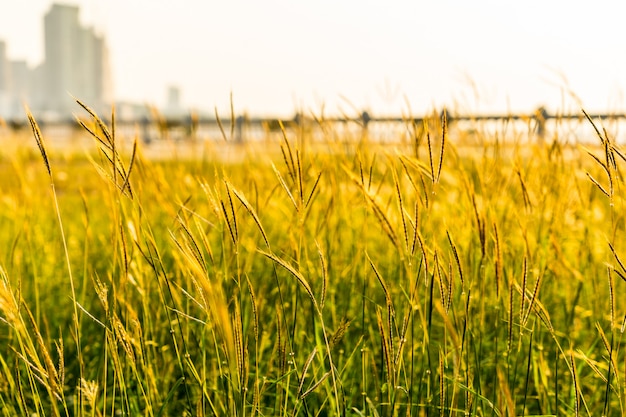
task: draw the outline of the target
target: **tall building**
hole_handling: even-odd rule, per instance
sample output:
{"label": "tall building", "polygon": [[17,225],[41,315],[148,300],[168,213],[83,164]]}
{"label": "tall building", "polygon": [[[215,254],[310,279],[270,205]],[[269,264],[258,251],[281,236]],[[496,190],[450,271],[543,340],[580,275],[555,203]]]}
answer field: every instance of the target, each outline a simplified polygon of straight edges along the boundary
{"label": "tall building", "polygon": [[77,6],[54,4],[44,18],[45,48],[45,59],[43,71],[45,79],[44,86],[46,93],[42,103],[44,109],[63,115],[68,115],[77,108],[72,97],[77,98],[96,109],[101,110],[110,103],[110,82],[106,44],[102,36],[96,34],[94,29],[81,26],[79,19],[79,10]]}
{"label": "tall building", "polygon": [[8,113],[9,103],[11,96],[9,89],[10,83],[10,62],[8,59],[6,51],[6,43],[0,40],[0,118]]}
{"label": "tall building", "polygon": [[179,87],[173,85],[168,87],[167,92],[167,100],[164,112],[166,116],[179,116],[185,112],[181,104],[181,91]]}
{"label": "tall building", "polygon": [[6,44],[0,40],[0,117],[7,118],[24,117],[23,104],[28,104],[34,111],[54,117],[69,118],[77,109],[74,98],[79,99],[98,112],[108,114],[112,100],[112,94],[107,47],[103,36],[97,34],[93,28],[82,26],[79,19],[79,10],[77,6],[54,4],[44,17],[44,61],[32,69],[24,61],[12,61],[8,58]]}

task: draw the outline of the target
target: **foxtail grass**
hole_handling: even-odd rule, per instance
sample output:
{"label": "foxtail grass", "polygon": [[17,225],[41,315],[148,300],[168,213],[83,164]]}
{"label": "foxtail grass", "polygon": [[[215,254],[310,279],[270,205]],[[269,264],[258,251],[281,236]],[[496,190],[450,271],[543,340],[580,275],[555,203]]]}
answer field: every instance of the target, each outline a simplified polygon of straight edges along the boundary
{"label": "foxtail grass", "polygon": [[[308,130],[280,123],[276,138],[263,142],[264,153],[257,153],[254,142],[237,145],[245,156],[235,161],[184,159],[177,152],[168,160],[149,160],[139,139],[123,137],[115,125],[115,113],[107,124],[83,102],[77,104],[88,118],[79,120],[85,139],[96,145],[85,154],[62,154],[43,135],[31,113],[32,147],[9,156],[0,149],[0,168],[11,174],[0,177],[0,244],[8,250],[0,255],[0,324],[6,352],[0,359],[0,406],[7,415],[151,415],[288,416],[349,415],[372,416],[429,415],[622,415],[626,399],[623,336],[626,313],[620,302],[626,288],[623,166],[626,158],[615,139],[593,119],[598,144],[582,148],[561,141],[521,144],[505,135],[462,131],[444,115],[406,126],[410,137],[378,145],[371,135],[336,132],[322,114],[315,120],[328,144],[315,141]],[[230,146],[235,124],[231,100],[231,130],[219,120],[220,146]],[[515,138],[525,135],[507,130]]]}

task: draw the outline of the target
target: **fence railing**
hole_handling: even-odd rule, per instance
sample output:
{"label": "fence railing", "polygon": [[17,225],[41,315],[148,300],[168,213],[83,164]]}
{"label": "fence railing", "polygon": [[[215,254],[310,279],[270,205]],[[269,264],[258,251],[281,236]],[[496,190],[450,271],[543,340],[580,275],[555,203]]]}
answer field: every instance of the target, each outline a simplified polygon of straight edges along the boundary
{"label": "fence railing", "polygon": [[[530,114],[468,114],[464,115],[454,114],[446,111],[434,112],[422,117],[404,116],[374,116],[365,111],[354,117],[345,116],[320,118],[313,116],[305,117],[299,114],[290,119],[283,119],[267,117],[250,117],[246,115],[240,115],[233,118],[221,119],[203,116],[193,113],[183,116],[171,117],[160,115],[135,119],[116,119],[116,128],[132,128],[139,132],[142,138],[147,141],[167,137],[173,132],[178,132],[178,137],[193,137],[201,129],[218,129],[231,137],[236,142],[246,141],[246,132],[251,128],[267,132],[278,132],[283,128],[294,128],[340,124],[353,126],[366,132],[374,123],[405,124],[420,126],[429,121],[446,119],[449,126],[461,121],[487,122],[496,121],[526,121],[532,124],[536,135],[540,137],[545,134],[547,121],[556,120],[577,120],[584,121],[586,118],[608,120],[626,119],[626,113],[599,113],[587,114],[582,111],[575,114],[551,113],[541,106]],[[38,122],[43,129],[61,127],[80,127],[75,119],[69,119]],[[26,120],[4,120],[0,118],[0,128],[19,130],[28,127]],[[109,122],[105,116],[104,121]]]}

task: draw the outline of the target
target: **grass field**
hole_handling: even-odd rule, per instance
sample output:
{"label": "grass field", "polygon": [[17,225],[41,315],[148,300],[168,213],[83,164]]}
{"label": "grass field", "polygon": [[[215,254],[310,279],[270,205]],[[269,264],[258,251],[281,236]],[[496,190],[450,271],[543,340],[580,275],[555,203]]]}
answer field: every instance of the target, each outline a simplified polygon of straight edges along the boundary
{"label": "grass field", "polygon": [[561,143],[557,135],[543,143],[522,144],[482,135],[480,145],[464,146],[447,137],[445,122],[431,121],[428,133],[420,127],[413,142],[386,147],[361,139],[312,144],[305,134],[288,133],[280,143],[266,144],[264,153],[242,146],[243,159],[235,161],[212,160],[210,151],[194,159],[149,160],[141,146],[123,151],[112,130],[94,120],[87,123],[99,152],[52,152],[32,119],[36,148],[25,146],[0,153],[0,410],[4,416],[207,416],[407,416],[625,415],[626,411],[626,357],[623,344],[626,280],[624,153],[601,129],[592,150]]}

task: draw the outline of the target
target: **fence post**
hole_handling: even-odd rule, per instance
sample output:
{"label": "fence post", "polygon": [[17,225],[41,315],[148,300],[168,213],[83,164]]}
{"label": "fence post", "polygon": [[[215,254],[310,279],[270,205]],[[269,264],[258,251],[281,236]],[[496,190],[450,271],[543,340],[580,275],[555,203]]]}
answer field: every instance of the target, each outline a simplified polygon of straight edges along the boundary
{"label": "fence post", "polygon": [[545,137],[546,129],[546,122],[550,117],[550,116],[545,107],[542,106],[535,110],[534,116],[536,123],[536,133],[538,137],[542,142]]}
{"label": "fence post", "polygon": [[236,132],[235,133],[235,141],[236,143],[241,144],[244,142],[243,131],[244,124],[247,116],[241,115],[236,118],[235,123]]}
{"label": "fence post", "polygon": [[362,135],[363,137],[367,136],[368,132],[368,126],[370,122],[372,119],[370,115],[367,111],[363,111],[361,114],[362,131]]}
{"label": "fence post", "polygon": [[192,109],[192,111],[191,109],[187,118],[188,123],[187,130],[188,137],[192,140],[196,140],[197,138],[197,133],[199,125],[199,116],[197,111]]}
{"label": "fence post", "polygon": [[150,119],[148,115],[143,115],[141,118],[141,122],[142,138],[143,142],[148,145],[152,142],[152,137],[150,133]]}

